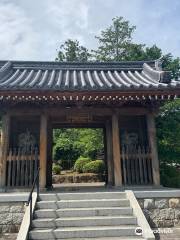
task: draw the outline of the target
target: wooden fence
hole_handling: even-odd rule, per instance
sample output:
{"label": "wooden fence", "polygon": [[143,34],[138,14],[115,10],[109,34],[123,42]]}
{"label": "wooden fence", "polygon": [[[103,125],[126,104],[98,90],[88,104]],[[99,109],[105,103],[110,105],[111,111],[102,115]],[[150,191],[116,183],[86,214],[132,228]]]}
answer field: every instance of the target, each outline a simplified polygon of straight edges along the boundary
{"label": "wooden fence", "polygon": [[122,162],[123,182],[125,184],[132,185],[151,184],[153,183],[152,178],[152,169],[151,156],[151,152],[149,147],[141,146],[132,146],[130,147],[126,146],[122,146],[122,157],[121,162]]}
{"label": "wooden fence", "polygon": [[17,186],[18,187],[27,187],[32,186],[33,181],[37,170],[39,165],[39,160],[38,149],[36,148],[27,149],[19,148],[13,148],[12,150],[11,148],[7,157],[6,166],[6,186],[11,187]]}

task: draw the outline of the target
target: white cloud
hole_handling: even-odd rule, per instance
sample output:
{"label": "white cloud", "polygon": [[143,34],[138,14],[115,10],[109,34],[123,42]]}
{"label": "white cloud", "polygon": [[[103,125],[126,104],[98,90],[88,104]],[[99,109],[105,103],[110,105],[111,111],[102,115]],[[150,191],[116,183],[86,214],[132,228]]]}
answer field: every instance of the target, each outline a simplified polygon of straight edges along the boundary
{"label": "white cloud", "polygon": [[176,56],[180,55],[180,41],[179,26],[180,18],[179,14],[180,10],[180,0],[175,0],[171,1],[165,0],[154,0],[150,1],[142,0],[57,0],[33,0],[29,1],[21,0],[0,0],[0,47],[1,45],[0,59],[17,59],[40,60],[54,60],[58,46],[68,38],[78,39],[80,43],[90,48],[94,48],[98,45],[94,37],[111,24],[111,19],[116,16],[122,16],[132,24],[137,26],[136,32],[134,36],[135,41],[145,43],[150,46],[155,43],[166,52],[171,52]]}
{"label": "white cloud", "polygon": [[31,25],[31,20],[27,18],[25,14],[22,9],[14,4],[7,2],[5,3],[0,3],[0,44],[1,48],[0,57],[2,59],[29,59],[38,57],[38,50],[39,40],[40,42],[39,36],[33,29]]}
{"label": "white cloud", "polygon": [[55,0],[46,0],[46,8],[45,12],[48,19],[48,24],[50,24],[54,30],[55,31],[57,31],[56,34],[59,33],[64,40],[68,38],[78,38],[83,39],[83,35],[80,33],[88,28],[88,8],[87,1],[85,0],[71,0],[73,1],[63,0],[59,1]]}

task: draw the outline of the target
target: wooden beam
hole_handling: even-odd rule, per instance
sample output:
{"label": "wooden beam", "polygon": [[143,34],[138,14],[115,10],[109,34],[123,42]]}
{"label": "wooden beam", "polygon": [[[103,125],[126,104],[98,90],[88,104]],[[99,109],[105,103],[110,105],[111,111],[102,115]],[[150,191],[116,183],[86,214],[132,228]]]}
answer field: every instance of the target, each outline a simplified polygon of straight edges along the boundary
{"label": "wooden beam", "polygon": [[41,116],[40,127],[40,188],[42,188],[42,189],[46,187],[46,178],[47,160],[47,141],[48,131],[47,127],[48,123],[48,119],[47,115],[43,113]]}
{"label": "wooden beam", "polygon": [[116,113],[115,112],[112,116],[112,133],[113,151],[114,169],[114,182],[115,186],[122,186],[122,177],[121,164],[120,147],[119,127],[118,118],[118,114]]}
{"label": "wooden beam", "polygon": [[112,143],[112,129],[111,122],[108,120],[106,123],[106,141],[107,161],[108,177],[108,185],[111,186],[114,184],[114,178],[113,165],[114,167],[113,160]]}
{"label": "wooden beam", "polygon": [[[111,116],[112,114],[113,107],[112,106],[106,107],[93,106],[89,107],[84,106],[80,108],[77,106],[71,106],[73,107],[67,109],[66,107],[60,105],[56,107],[43,107],[44,112],[48,112],[49,116],[58,118],[59,117],[65,117],[70,114],[76,116],[83,114],[88,114],[92,116]],[[41,115],[42,107],[36,108],[38,107],[26,107],[22,106],[24,107],[13,107],[9,110],[13,116],[24,116],[24,115],[28,116],[30,115],[35,116],[39,116]],[[148,107],[138,107],[134,106],[128,107],[124,107],[122,106],[116,110],[119,115],[144,115],[149,113],[149,111]],[[57,112],[57,108],[61,110]]]}
{"label": "wooden beam", "polygon": [[149,145],[151,150],[152,164],[152,171],[153,181],[154,185],[160,185],[160,175],[159,166],[158,153],[157,149],[156,134],[155,119],[153,113],[150,113],[146,115],[147,117],[147,127],[148,135]]}
{"label": "wooden beam", "polygon": [[9,146],[9,142],[10,124],[10,115],[8,114],[4,114],[2,118],[2,122],[1,143],[0,162],[0,188],[4,188],[6,183],[6,162]]}

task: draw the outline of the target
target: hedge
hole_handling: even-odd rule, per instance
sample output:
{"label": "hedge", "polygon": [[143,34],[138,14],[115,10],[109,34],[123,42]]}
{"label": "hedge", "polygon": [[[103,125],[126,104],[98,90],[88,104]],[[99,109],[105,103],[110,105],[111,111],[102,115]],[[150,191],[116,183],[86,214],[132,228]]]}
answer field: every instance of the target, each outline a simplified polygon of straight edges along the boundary
{"label": "hedge", "polygon": [[90,162],[85,164],[83,168],[83,172],[86,173],[102,173],[100,174],[104,173],[105,169],[105,165],[103,161],[101,160],[94,160],[96,161],[92,161]]}
{"label": "hedge", "polygon": [[83,172],[83,168],[86,164],[91,162],[92,160],[91,159],[87,157],[81,157],[83,156],[79,157],[76,161],[74,165],[74,170],[79,173],[82,173]]}

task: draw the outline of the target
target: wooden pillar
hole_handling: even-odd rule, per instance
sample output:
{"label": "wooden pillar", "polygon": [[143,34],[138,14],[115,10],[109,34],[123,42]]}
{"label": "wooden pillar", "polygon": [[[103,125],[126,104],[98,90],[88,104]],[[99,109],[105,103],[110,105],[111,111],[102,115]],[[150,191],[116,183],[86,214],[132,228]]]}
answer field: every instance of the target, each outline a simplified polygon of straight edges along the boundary
{"label": "wooden pillar", "polygon": [[112,116],[112,133],[113,151],[114,169],[114,182],[115,186],[122,186],[122,177],[121,164],[120,147],[120,142],[119,129],[119,125],[118,116],[115,112]]}
{"label": "wooden pillar", "polygon": [[10,118],[9,114],[4,114],[2,118],[2,125],[1,140],[1,144],[0,161],[0,188],[4,188],[6,183],[6,163],[7,157],[9,146],[9,141],[10,123]]}
{"label": "wooden pillar", "polygon": [[157,148],[156,135],[155,119],[153,113],[149,113],[148,115],[147,113],[147,127],[148,135],[149,145],[151,150],[152,162],[152,171],[153,181],[154,185],[160,185],[160,179],[159,164]]}
{"label": "wooden pillar", "polygon": [[113,171],[114,167],[113,159],[112,146],[112,130],[111,121],[107,121],[106,124],[106,147],[107,155],[106,153],[107,158],[107,162],[108,176],[108,185],[111,186],[114,184],[114,175]]}
{"label": "wooden pillar", "polygon": [[48,119],[48,124],[47,128],[48,134],[47,140],[48,138],[47,147],[47,166],[46,173],[47,171],[46,183],[46,187],[49,189],[53,188],[52,187],[52,156],[53,140],[53,135],[52,122],[51,124],[50,119]]}
{"label": "wooden pillar", "polygon": [[47,130],[48,120],[47,115],[43,113],[41,116],[40,125],[40,188],[45,188],[46,186],[46,178],[47,160],[47,140],[48,128]]}

